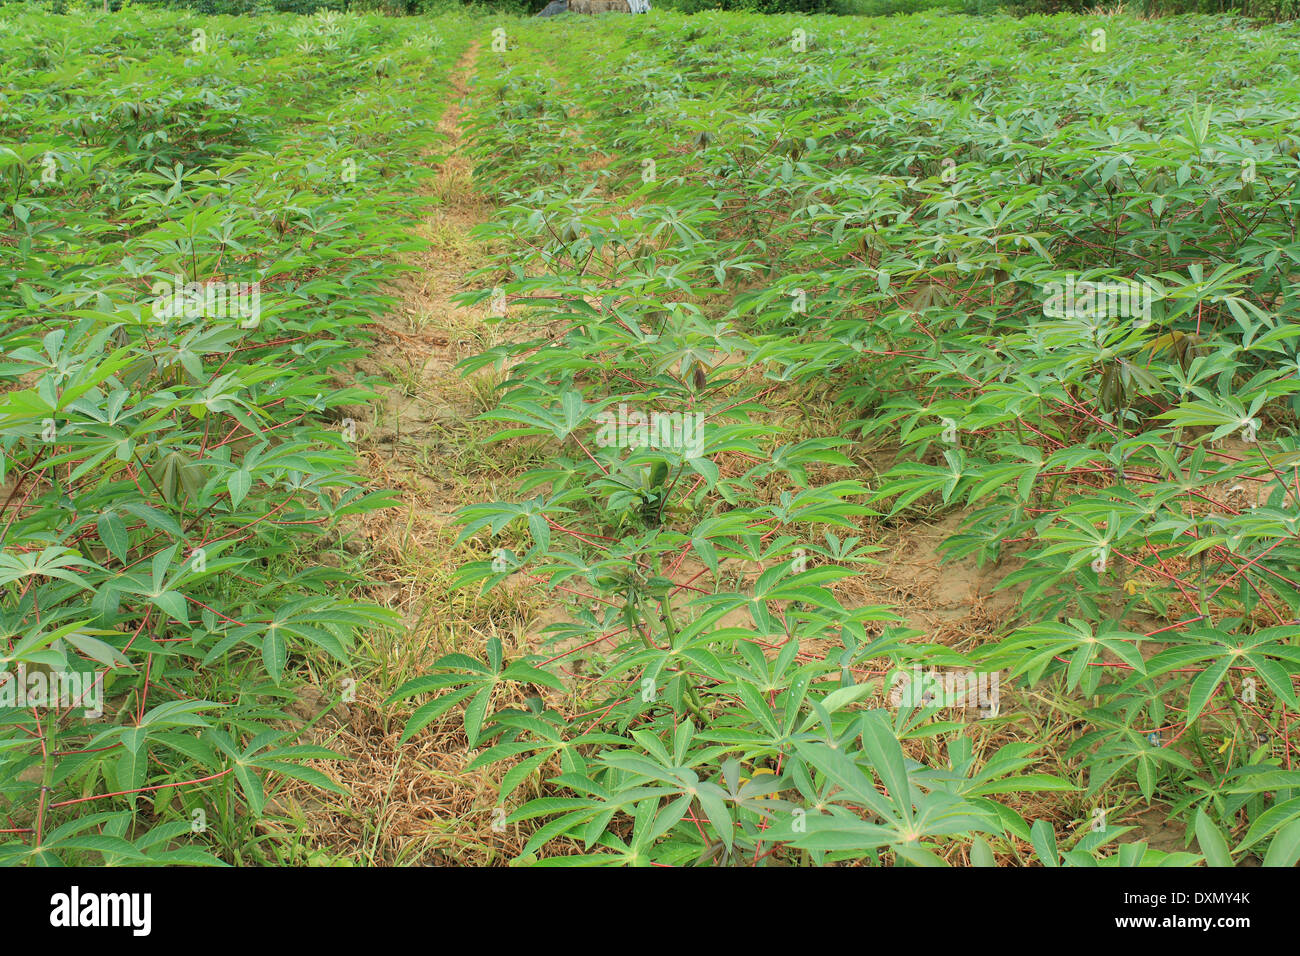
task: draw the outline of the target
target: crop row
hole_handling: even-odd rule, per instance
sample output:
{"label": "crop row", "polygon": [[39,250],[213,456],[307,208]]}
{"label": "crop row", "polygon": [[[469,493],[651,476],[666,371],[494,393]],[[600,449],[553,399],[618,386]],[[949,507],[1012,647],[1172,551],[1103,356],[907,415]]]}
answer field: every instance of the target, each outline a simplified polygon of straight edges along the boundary
{"label": "crop row", "polygon": [[338,543],[339,524],[388,500],[364,489],[350,472],[354,455],[342,409],[370,394],[349,368],[367,341],[366,324],[384,308],[419,178],[428,171],[448,71],[469,42],[469,20],[438,20],[411,26],[376,16],[213,18],[158,11],[56,18],[7,8],[0,15],[0,653],[8,679],[0,688],[0,862],[196,863],[261,859],[252,835],[268,795],[285,776],[340,789],[305,760],[332,756],[323,748],[295,743],[284,713],[309,657],[337,699],[355,630],[391,624],[389,613],[348,596],[355,578]]}
{"label": "crop row", "polygon": [[[513,811],[514,820],[541,818],[530,853],[563,836],[599,863],[778,859],[1059,862],[1056,827],[1013,809],[1028,794],[1057,792],[1077,828],[1066,862],[1188,862],[1132,843],[1108,857],[1100,849],[1128,831],[1105,816],[1137,793],[1170,809],[1215,866],[1253,854],[1292,864],[1300,831],[1295,755],[1300,447],[1296,440],[1299,111],[1297,28],[1231,29],[1229,20],[990,19],[979,32],[957,18],[922,17],[876,22],[721,15],[608,21],[582,37],[581,67],[561,26],[507,26],[483,70],[472,132],[500,210],[486,231],[500,253],[479,278],[512,337],[466,366],[506,368],[498,440],[536,442],[548,463],[525,476],[516,499],[466,508],[464,532],[496,550],[464,576],[492,587],[521,572],[575,598],[547,659],[451,658],[403,695],[451,689],[423,705],[408,734],[463,702],[471,743],[492,743],[479,760],[509,765],[502,797],[559,762],[545,795]],[[998,563],[1019,600],[1014,622],[955,649],[899,626],[889,608],[853,606],[836,586],[879,549],[860,535],[954,509],[963,517],[948,554]],[[887,706],[868,679],[912,663],[998,676],[1003,698],[966,726],[942,706]],[[599,679],[581,681],[568,706],[526,713],[493,704],[503,680],[566,688],[554,669],[578,648],[597,654]],[[1030,716],[1030,688],[1071,726],[1064,775],[1034,772],[1035,744],[1005,743]],[[869,450],[890,443],[899,453],[876,467]]]}

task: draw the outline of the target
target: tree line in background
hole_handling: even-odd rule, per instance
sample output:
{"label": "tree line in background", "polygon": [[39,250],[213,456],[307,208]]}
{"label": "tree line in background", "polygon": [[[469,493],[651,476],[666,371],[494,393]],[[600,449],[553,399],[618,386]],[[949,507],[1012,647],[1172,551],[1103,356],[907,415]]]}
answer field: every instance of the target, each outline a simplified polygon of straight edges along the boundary
{"label": "tree line in background", "polygon": [[[872,16],[902,14],[945,8],[955,12],[977,15],[1005,12],[1021,15],[1086,12],[1099,6],[1098,0],[652,0],[657,7],[689,13],[718,10],[782,13],[832,14]],[[108,0],[115,11],[128,3],[134,6],[188,7],[201,14],[232,15],[278,12],[313,13],[323,10],[378,12],[397,16],[427,14],[462,7],[474,7],[524,15],[539,12],[549,0]],[[1162,16],[1189,13],[1212,14],[1237,14],[1251,18],[1274,20],[1294,19],[1300,11],[1300,0],[1118,0],[1113,6],[1136,14]],[[56,14],[78,6],[77,0],[39,0]],[[27,2],[31,0],[0,0],[0,4]],[[100,5],[92,0],[83,0],[83,4]]]}

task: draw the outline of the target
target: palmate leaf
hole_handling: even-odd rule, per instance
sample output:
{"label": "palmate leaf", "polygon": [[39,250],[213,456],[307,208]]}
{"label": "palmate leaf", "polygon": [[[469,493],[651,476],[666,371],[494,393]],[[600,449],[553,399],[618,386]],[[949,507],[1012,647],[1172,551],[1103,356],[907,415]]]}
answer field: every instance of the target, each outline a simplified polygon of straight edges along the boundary
{"label": "palmate leaf", "polygon": [[900,798],[894,797],[892,801],[886,800],[863,771],[849,755],[822,744],[806,744],[798,747],[810,764],[827,775],[829,779],[843,790],[846,798],[868,808],[880,816],[897,824],[910,821],[912,811],[908,792],[905,788],[900,802],[906,802],[906,811],[899,814]]}
{"label": "palmate leaf", "polygon": [[477,686],[470,686],[441,696],[422,705],[412,714],[405,726],[399,743],[403,743],[422,730],[449,710],[475,692]]}
{"label": "palmate leaf", "polygon": [[1149,799],[1159,775],[1170,769],[1194,774],[1196,768],[1193,762],[1174,748],[1154,745],[1145,736],[1132,731],[1126,731],[1112,736],[1099,748],[1090,762],[1088,795],[1092,796],[1100,792],[1105,785],[1124,769],[1133,766],[1143,794]]}
{"label": "palmate leaf", "polygon": [[819,851],[853,850],[860,851],[898,846],[899,833],[895,828],[867,822],[835,806],[830,815],[808,815],[797,818],[802,831],[796,831],[794,824],[779,823],[771,829],[769,835],[771,839],[787,842],[798,848]]}
{"label": "palmate leaf", "polygon": [[1220,687],[1232,667],[1251,666],[1270,689],[1289,706],[1300,709],[1286,665],[1290,664],[1293,669],[1300,666],[1300,652],[1288,643],[1295,631],[1291,627],[1265,628],[1248,635],[1232,634],[1213,629],[1195,628],[1186,631],[1186,638],[1190,643],[1168,648],[1148,661],[1148,673],[1155,676],[1199,664],[1204,666],[1194,679],[1190,690],[1187,722],[1191,723],[1203,710]]}
{"label": "palmate leaf", "polygon": [[987,659],[988,663],[998,666],[1008,665],[1008,678],[1024,674],[1038,675],[1057,658],[1070,654],[1067,670],[1067,688],[1074,689],[1083,677],[1084,669],[1101,658],[1103,652],[1109,651],[1139,674],[1148,673],[1147,663],[1132,642],[1142,636],[1115,629],[1095,631],[1087,621],[1072,619],[1067,623],[1046,622],[1019,629],[1009,638],[1000,643]]}
{"label": "palmate leaf", "polygon": [[93,563],[82,558],[71,549],[49,546],[36,553],[17,554],[9,551],[0,552],[0,586],[29,577],[45,577],[63,580],[88,590],[93,590],[93,586],[86,581],[84,576],[74,569],[81,568],[94,568]]}
{"label": "palmate leaf", "polygon": [[477,744],[496,688],[506,682],[531,683],[562,690],[563,685],[556,676],[529,663],[529,658],[505,663],[500,639],[493,637],[487,643],[487,664],[463,654],[446,655],[435,664],[437,668],[465,672],[460,674],[437,674],[408,681],[387,699],[389,704],[428,692],[449,687],[459,687],[454,692],[440,696],[420,706],[408,721],[399,742],[404,742],[461,702],[468,699],[463,722],[472,747]]}
{"label": "palmate leaf", "polygon": [[[0,664],[6,665],[15,662],[47,660],[52,663],[62,663],[57,654],[53,656],[43,650],[56,642],[69,636],[87,630],[88,621],[79,621],[63,625],[55,630],[46,630],[38,625],[27,631],[0,660]],[[89,629],[89,633],[107,633]]]}

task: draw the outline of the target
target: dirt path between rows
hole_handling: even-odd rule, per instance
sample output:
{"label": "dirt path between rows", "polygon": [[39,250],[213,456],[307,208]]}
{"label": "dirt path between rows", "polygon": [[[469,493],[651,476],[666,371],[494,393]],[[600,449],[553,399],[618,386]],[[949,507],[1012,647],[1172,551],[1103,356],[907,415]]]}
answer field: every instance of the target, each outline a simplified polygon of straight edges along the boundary
{"label": "dirt path between rows", "polygon": [[[412,706],[384,702],[404,682],[427,673],[434,659],[455,650],[477,655],[493,633],[517,644],[534,609],[524,604],[483,599],[449,585],[456,568],[478,556],[455,545],[457,527],[449,520],[458,507],[508,493],[509,470],[482,439],[493,430],[473,420],[490,405],[491,378],[462,376],[454,365],[491,344],[486,309],[458,306],[451,298],[468,288],[466,275],[479,263],[482,249],[469,233],[490,215],[490,208],[476,190],[461,123],[482,44],[473,43],[454,68],[447,107],[438,124],[442,149],[428,158],[435,173],[423,191],[434,203],[414,231],[426,242],[407,260],[412,269],[396,285],[397,307],[376,324],[376,337],[358,371],[383,379],[375,406],[356,408],[359,470],[369,489],[395,491],[401,506],[368,515],[347,531],[343,545],[362,560],[368,582],[365,596],[400,614],[405,627],[373,636],[355,649],[354,667],[338,676],[323,675],[299,699],[294,712],[311,725],[301,740],[329,747],[345,759],[313,763],[348,793],[345,798],[290,781],[273,800],[273,813],[288,819],[265,826],[317,849],[301,862],[343,865],[491,864],[506,861],[523,848],[517,832],[496,826],[494,774],[464,770],[471,757],[456,710],[404,744],[397,743]],[[341,702],[328,690],[350,677],[348,700]]]}

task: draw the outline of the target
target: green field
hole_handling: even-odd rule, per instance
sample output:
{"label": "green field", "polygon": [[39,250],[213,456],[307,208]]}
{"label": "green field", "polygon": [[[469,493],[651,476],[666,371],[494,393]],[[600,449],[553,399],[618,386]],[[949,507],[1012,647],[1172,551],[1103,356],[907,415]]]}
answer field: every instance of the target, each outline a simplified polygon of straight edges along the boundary
{"label": "green field", "polygon": [[[814,17],[724,13],[522,19],[478,12],[428,18],[343,14],[206,17],[170,10],[48,16],[4,6],[0,12],[0,631],[22,698],[0,699],[0,862],[39,863],[1171,866],[1295,865],[1300,856],[1300,294],[1300,26],[1202,17]],[[58,677],[100,701],[36,699]]]}

